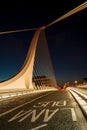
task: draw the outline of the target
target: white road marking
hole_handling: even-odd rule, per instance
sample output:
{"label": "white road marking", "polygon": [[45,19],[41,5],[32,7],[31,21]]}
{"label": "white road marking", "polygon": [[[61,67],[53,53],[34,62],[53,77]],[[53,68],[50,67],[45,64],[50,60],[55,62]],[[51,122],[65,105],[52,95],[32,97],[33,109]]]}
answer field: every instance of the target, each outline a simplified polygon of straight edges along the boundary
{"label": "white road marking", "polygon": [[[19,119],[18,122],[21,122],[24,121],[25,119],[28,118],[29,116],[31,116],[31,122],[35,122],[37,119],[39,119],[43,114],[46,114],[44,116],[43,122],[48,122],[55,115],[55,113],[57,113],[59,111],[59,109],[56,109],[56,110],[43,109],[43,110],[41,110],[38,114],[37,110],[35,109],[34,110],[28,110],[28,111],[21,110],[20,112],[19,112],[10,119],[8,120],[8,122],[12,122],[12,121]],[[20,118],[20,119],[19,119]]]}
{"label": "white road marking", "polygon": [[31,122],[35,122],[45,111],[45,109],[43,109],[40,113],[36,115],[36,111],[38,110],[33,110],[26,115],[22,118],[18,121],[21,122],[31,115],[32,113],[32,117]]}
{"label": "white road marking", "polygon": [[63,110],[70,109],[71,111],[72,119],[73,121],[77,121],[76,114],[74,108],[62,108],[59,110]]}
{"label": "white road marking", "polygon": [[74,108],[71,108],[72,117],[73,121],[77,121],[77,120]]}
{"label": "white road marking", "polygon": [[[59,109],[53,110],[51,110],[47,109],[45,113],[44,122],[48,122],[54,115],[58,110],[59,112]],[[51,113],[50,115],[48,114]],[[48,115],[49,115],[49,116],[48,117]]]}
{"label": "white road marking", "polygon": [[33,107],[45,107],[50,104],[51,100],[50,102],[40,102],[36,105],[33,105]]}
{"label": "white road marking", "polygon": [[13,121],[17,119],[26,115],[27,115],[27,114],[32,112],[32,110],[29,110],[27,111],[22,110],[19,112],[10,119],[7,121],[9,122]]}
{"label": "white road marking", "polygon": [[61,106],[61,107],[66,106],[66,101],[63,101],[61,104],[61,101],[54,101],[52,105],[52,107]]}
{"label": "white road marking", "polygon": [[9,114],[9,113],[18,109],[28,104],[34,102],[32,101],[36,101],[36,100],[46,96],[50,94],[51,93],[44,95],[43,95],[37,98],[33,99],[33,100],[20,105],[7,111],[0,114],[0,117],[5,116],[3,115]]}
{"label": "white road marking", "polygon": [[43,125],[38,126],[34,128],[28,130],[37,130],[43,127],[47,126],[47,124],[43,124]]}
{"label": "white road marking", "polygon": [[64,106],[66,106],[66,101],[64,101]]}

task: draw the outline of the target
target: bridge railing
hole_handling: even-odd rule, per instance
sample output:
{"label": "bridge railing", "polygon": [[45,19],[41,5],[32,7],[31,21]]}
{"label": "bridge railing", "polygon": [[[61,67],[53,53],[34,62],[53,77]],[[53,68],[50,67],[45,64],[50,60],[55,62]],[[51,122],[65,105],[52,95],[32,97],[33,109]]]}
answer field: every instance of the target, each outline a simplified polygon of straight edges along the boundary
{"label": "bridge railing", "polygon": [[75,99],[79,105],[83,112],[87,119],[87,93],[82,92],[78,89],[73,87],[68,87],[67,89],[72,95]]}
{"label": "bridge railing", "polygon": [[15,98],[25,95],[29,95],[35,93],[45,92],[46,90],[46,92],[49,91],[55,91],[56,89],[57,88],[47,87],[43,88],[45,89],[33,90],[25,90],[27,89],[21,90],[8,90],[10,91],[6,90],[8,91],[4,90],[0,91],[0,102],[14,98]]}

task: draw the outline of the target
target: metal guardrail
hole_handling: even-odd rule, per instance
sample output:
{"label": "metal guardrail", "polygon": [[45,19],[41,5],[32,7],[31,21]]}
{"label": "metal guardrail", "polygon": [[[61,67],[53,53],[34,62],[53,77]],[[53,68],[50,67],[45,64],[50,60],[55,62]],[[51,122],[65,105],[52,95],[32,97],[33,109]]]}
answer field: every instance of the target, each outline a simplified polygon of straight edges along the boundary
{"label": "metal guardrail", "polygon": [[83,93],[78,91],[71,87],[68,87],[67,89],[73,96],[79,105],[83,112],[86,118],[87,118],[87,95]]}

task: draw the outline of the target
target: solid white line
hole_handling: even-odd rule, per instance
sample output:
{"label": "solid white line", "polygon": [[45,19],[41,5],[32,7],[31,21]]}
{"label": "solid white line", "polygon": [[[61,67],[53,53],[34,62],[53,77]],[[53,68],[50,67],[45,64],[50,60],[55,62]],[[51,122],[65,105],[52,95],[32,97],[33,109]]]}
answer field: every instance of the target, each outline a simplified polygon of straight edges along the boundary
{"label": "solid white line", "polygon": [[30,129],[31,130],[36,130],[43,127],[47,126],[47,124],[43,124],[43,125]]}
{"label": "solid white line", "polygon": [[33,100],[20,105],[21,106],[18,106],[7,111],[0,114],[0,118],[1,117],[9,113],[22,107],[30,103],[32,103],[32,102],[37,100],[50,94],[51,93],[44,95],[43,95],[37,98],[33,99]]}
{"label": "solid white line", "polygon": [[72,107],[68,108],[70,107],[66,108],[62,108],[59,110],[66,110],[70,109],[71,111],[72,119],[73,121],[77,121],[76,114],[74,108],[70,108]]}

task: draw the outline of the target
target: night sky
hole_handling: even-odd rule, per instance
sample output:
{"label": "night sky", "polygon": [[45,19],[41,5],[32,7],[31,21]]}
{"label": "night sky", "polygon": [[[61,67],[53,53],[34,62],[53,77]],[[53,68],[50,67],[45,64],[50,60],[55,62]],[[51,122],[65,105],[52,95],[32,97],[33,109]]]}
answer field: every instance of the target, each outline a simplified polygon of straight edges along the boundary
{"label": "night sky", "polygon": [[[68,82],[72,83],[76,80],[81,81],[84,79],[82,78],[87,78],[87,8],[83,10],[59,22],[45,29],[45,34],[47,39],[48,45],[50,52],[51,57],[57,83],[62,84],[66,82]],[[16,30],[20,29],[35,28],[45,25],[49,24],[50,23],[77,6],[83,3],[82,1],[72,0],[74,1],[66,0],[62,0],[57,6],[49,7],[33,7],[33,5],[31,5],[29,9],[28,5],[27,7],[24,6],[22,2],[22,6],[19,8],[18,6],[19,2],[15,8],[1,8],[0,15],[0,32],[3,31]],[[30,42],[34,33],[34,31],[30,31],[26,32],[16,33],[0,35],[0,81],[6,80],[13,76],[14,75],[19,71],[21,67],[24,62]]]}

